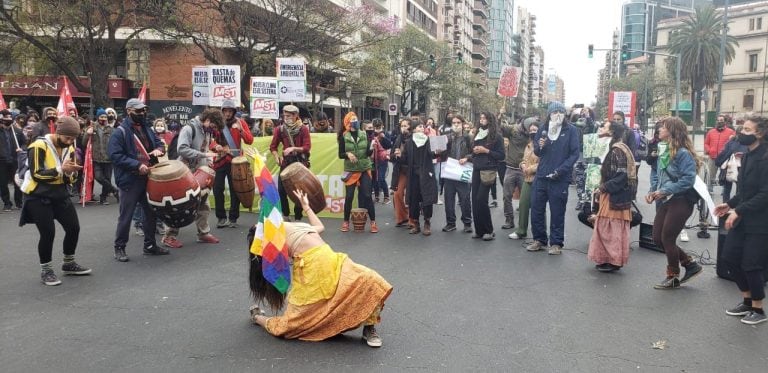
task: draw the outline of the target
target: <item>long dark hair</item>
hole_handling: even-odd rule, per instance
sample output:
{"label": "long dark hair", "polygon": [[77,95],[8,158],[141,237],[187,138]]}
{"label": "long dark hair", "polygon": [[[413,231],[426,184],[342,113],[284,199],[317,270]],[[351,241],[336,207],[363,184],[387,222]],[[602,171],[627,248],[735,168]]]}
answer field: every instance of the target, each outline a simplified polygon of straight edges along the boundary
{"label": "long dark hair", "polygon": [[[488,123],[487,127],[488,133],[488,144],[493,143],[496,141],[498,134],[498,127],[495,116],[489,111],[486,111],[479,114],[485,117]],[[479,118],[478,121],[479,124]]]}
{"label": "long dark hair", "polygon": [[[266,302],[275,313],[285,305],[285,295],[281,293],[270,283],[264,277],[262,271],[262,257],[253,254],[249,252],[249,284],[252,296],[257,303],[261,303]],[[256,227],[252,226],[247,236],[248,247],[249,249],[254,239]]]}

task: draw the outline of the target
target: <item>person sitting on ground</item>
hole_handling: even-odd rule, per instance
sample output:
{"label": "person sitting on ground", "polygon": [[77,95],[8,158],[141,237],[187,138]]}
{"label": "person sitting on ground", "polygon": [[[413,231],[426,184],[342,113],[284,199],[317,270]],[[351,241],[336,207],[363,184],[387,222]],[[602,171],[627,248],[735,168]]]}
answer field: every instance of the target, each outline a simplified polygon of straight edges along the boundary
{"label": "person sitting on ground", "polygon": [[[311,208],[306,194],[300,190],[294,190],[295,194],[301,202],[301,207],[307,215],[309,223],[285,223],[286,231],[285,241],[292,261],[291,283],[287,296],[281,293],[265,279],[262,269],[262,257],[251,252],[249,278],[252,295],[257,303],[267,302],[274,312],[285,307],[283,314],[269,317],[265,315],[257,305],[251,306],[251,320],[274,336],[307,341],[321,341],[363,325],[363,338],[370,347],[381,347],[382,340],[374,326],[380,322],[380,313],[393,288],[387,281],[376,272],[352,261],[346,254],[334,252],[320,235],[326,228]],[[257,230],[253,226],[248,235],[249,246],[254,239]]]}

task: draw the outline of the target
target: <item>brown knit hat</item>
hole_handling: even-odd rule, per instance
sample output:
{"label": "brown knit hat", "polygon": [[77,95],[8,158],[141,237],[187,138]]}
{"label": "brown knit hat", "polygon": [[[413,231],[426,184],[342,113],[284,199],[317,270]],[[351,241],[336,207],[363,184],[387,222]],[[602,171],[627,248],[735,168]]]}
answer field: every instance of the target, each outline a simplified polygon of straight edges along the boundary
{"label": "brown knit hat", "polygon": [[80,128],[79,124],[77,120],[68,116],[58,118],[56,125],[56,134],[59,135],[77,137],[80,135]]}

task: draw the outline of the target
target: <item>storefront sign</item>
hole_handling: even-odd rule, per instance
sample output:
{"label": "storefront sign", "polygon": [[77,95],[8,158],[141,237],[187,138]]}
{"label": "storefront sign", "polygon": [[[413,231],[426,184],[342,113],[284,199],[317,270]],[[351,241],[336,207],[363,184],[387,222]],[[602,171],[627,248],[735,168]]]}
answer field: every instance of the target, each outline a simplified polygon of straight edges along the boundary
{"label": "storefront sign", "polygon": [[[0,88],[6,96],[59,96],[62,79],[57,76],[22,76],[0,75]],[[108,85],[108,96],[112,99],[123,99],[128,98],[128,81],[124,79],[114,78],[110,78],[107,83]],[[90,93],[80,92],[71,81],[68,85],[72,97],[90,97]],[[79,80],[85,87],[90,87],[90,79],[86,77],[80,77]]]}
{"label": "storefront sign", "polygon": [[151,101],[149,106],[152,112],[159,118],[166,118],[175,121],[183,125],[189,124],[189,121],[193,118],[196,113],[192,103],[188,101],[156,101]]}

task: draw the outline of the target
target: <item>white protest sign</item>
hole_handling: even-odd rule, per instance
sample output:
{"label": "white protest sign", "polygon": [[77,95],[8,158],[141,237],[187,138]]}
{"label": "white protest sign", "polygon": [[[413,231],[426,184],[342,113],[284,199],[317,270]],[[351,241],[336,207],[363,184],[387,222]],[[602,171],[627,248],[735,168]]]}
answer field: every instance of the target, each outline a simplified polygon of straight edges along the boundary
{"label": "white protest sign", "polygon": [[278,97],[279,101],[284,102],[304,102],[309,101],[306,92],[305,81],[288,81],[278,80]]}
{"label": "white protest sign", "polygon": [[277,79],[283,81],[293,80],[294,81],[306,81],[306,64],[304,58],[276,58],[276,63]]}
{"label": "white protest sign", "polygon": [[278,96],[278,88],[277,79],[273,77],[251,77],[251,81],[250,98],[264,98],[277,100]]}
{"label": "white protest sign", "polygon": [[441,171],[440,176],[445,179],[458,181],[466,183],[470,183],[472,179],[473,169],[473,163],[466,163],[462,166],[457,159],[452,158],[448,157],[446,161],[441,163]]}
{"label": "white protest sign", "polygon": [[209,103],[208,80],[208,66],[194,66],[192,69],[192,105],[198,105],[207,106]]}
{"label": "white protest sign", "polygon": [[265,98],[252,98],[250,108],[250,116],[253,118],[270,118],[275,119],[279,118],[279,104],[277,99]]}
{"label": "white protest sign", "polygon": [[217,107],[222,105],[222,102],[226,99],[231,99],[237,104],[241,103],[240,94],[240,65],[208,65],[209,91],[209,105]]}

